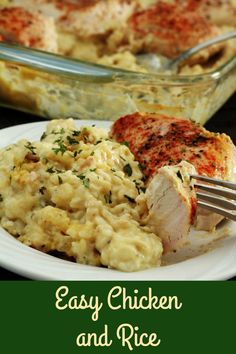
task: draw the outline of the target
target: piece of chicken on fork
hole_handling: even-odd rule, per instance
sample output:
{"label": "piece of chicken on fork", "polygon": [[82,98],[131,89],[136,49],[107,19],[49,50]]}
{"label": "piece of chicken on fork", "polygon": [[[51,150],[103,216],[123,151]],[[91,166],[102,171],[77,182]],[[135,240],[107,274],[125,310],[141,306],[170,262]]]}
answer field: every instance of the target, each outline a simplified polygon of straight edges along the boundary
{"label": "piece of chicken on fork", "polygon": [[196,218],[196,195],[189,178],[191,174],[198,174],[232,181],[236,180],[235,166],[236,162],[236,149],[230,138],[224,134],[212,133],[189,120],[170,117],[159,114],[148,114],[135,113],[120,118],[112,125],[111,135],[117,142],[127,142],[130,149],[141,166],[146,177],[147,190],[146,195],[149,214],[145,221],[153,226],[156,232],[163,240],[165,251],[173,250],[179,248],[187,241],[189,228],[194,223],[196,228],[209,231],[213,229],[224,217],[197,207]]}
{"label": "piece of chicken on fork", "polygon": [[187,243],[189,230],[195,219],[196,211],[196,193],[193,186],[193,180],[192,182],[189,175],[197,173],[194,166],[184,161],[174,166],[165,166],[160,168],[149,183],[146,192],[146,201],[148,209],[148,214],[144,221],[145,224],[151,226],[153,232],[161,237],[163,244],[164,251],[166,252],[179,249]]}
{"label": "piece of chicken on fork", "polygon": [[0,9],[0,41],[17,44],[38,49],[45,51],[53,52],[57,52],[57,37],[54,22],[51,18],[43,16],[43,15],[33,11],[29,11],[20,7],[12,7],[10,8],[4,8]]}

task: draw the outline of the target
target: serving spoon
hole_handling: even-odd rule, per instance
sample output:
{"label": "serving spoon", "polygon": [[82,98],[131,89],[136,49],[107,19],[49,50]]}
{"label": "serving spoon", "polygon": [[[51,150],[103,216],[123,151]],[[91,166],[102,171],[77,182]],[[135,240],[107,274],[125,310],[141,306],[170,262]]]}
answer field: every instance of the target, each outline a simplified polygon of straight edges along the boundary
{"label": "serving spoon", "polygon": [[200,43],[193,47],[187,50],[174,59],[169,59],[163,56],[157,54],[151,53],[137,55],[136,57],[138,64],[144,67],[149,71],[154,72],[159,72],[163,71],[168,70],[172,72],[176,72],[179,66],[192,56],[200,51],[209,47],[213,45],[236,37],[236,31],[231,31],[233,32],[228,32],[213,38]]}
{"label": "serving spoon", "polygon": [[[62,56],[41,51],[12,44],[0,43],[0,59],[9,63],[17,64],[41,71],[71,78],[80,78],[80,80],[96,82],[109,82],[113,81],[118,77],[122,77],[127,71],[123,69],[110,67],[68,58]],[[224,34],[199,44],[189,49],[173,60],[168,59],[155,54],[145,54],[137,55],[137,61],[143,66],[148,68],[148,71],[161,72],[168,70],[175,72],[180,64],[188,58],[203,49],[220,42],[236,37],[236,31],[232,31]],[[128,71],[130,75],[132,74],[137,75],[137,73]]]}

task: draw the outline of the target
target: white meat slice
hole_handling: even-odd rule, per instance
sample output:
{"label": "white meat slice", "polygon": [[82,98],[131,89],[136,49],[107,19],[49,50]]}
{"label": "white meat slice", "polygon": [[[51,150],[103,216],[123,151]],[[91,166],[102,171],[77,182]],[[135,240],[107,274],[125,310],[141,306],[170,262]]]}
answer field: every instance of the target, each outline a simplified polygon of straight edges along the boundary
{"label": "white meat slice", "polygon": [[188,239],[188,235],[191,224],[193,223],[196,211],[196,194],[191,181],[189,175],[196,173],[194,166],[183,160],[181,163],[175,166],[167,166],[160,168],[149,184],[146,192],[147,204],[149,212],[148,216],[145,222],[152,227],[153,232],[157,234],[162,240],[165,252],[176,250],[182,247]]}

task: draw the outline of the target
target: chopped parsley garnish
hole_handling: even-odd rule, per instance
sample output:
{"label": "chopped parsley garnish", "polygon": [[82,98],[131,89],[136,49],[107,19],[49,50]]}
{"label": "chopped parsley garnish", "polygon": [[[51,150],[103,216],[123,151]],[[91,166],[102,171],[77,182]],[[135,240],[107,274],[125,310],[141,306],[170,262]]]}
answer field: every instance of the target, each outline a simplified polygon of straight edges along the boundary
{"label": "chopped parsley garnish", "polygon": [[127,164],[123,167],[123,171],[129,176],[133,175],[132,174],[132,169],[130,165],[131,164]]}
{"label": "chopped parsley garnish", "polygon": [[84,175],[77,175],[78,178],[81,179],[85,188],[89,188],[90,182],[89,178],[85,178],[87,177]]}
{"label": "chopped parsley garnish", "polygon": [[27,142],[26,146],[25,144],[25,148],[27,148],[33,155],[37,155],[36,154],[34,150],[37,148],[35,147],[30,143],[32,142]]}
{"label": "chopped parsley garnish", "polygon": [[129,143],[126,141],[122,142],[120,142],[121,145],[125,145],[125,146],[129,147]]}
{"label": "chopped parsley garnish", "polygon": [[63,173],[63,171],[56,168],[52,166],[50,167],[45,171],[51,174],[55,173],[60,174],[58,173]]}
{"label": "chopped parsley garnish", "polygon": [[63,142],[63,137],[61,137],[57,139],[53,142],[54,144],[57,143],[57,144]]}
{"label": "chopped parsley garnish", "polygon": [[47,134],[44,132],[40,138],[40,142],[41,141],[46,138]]}
{"label": "chopped parsley garnish", "polygon": [[132,181],[135,183],[136,189],[137,189],[139,194],[140,194],[140,191],[144,193],[145,193],[146,189],[145,187],[141,187],[140,184],[142,183],[135,180]]}
{"label": "chopped parsley garnish", "polygon": [[124,197],[128,199],[129,202],[134,203],[135,203],[135,199],[125,194],[124,193]]}
{"label": "chopped parsley garnish", "polygon": [[101,140],[99,140],[94,144],[97,145],[103,141]]}
{"label": "chopped parsley garnish", "polygon": [[77,145],[79,142],[75,139],[69,136],[67,136],[67,140],[70,145]]}
{"label": "chopped parsley garnish", "polygon": [[96,170],[96,168],[88,170],[91,172],[95,172]]}
{"label": "chopped parsley garnish", "polygon": [[74,151],[73,155],[74,159],[77,155],[78,153],[78,151]]}
{"label": "chopped parsley garnish", "polygon": [[59,184],[62,184],[63,182],[62,178],[58,175],[58,180]]}
{"label": "chopped parsley garnish", "polygon": [[177,173],[177,177],[180,178],[180,179],[183,183],[183,179],[181,174],[179,170]]}
{"label": "chopped parsley garnish", "polygon": [[42,186],[39,190],[39,191],[43,196],[44,194],[45,189],[46,191],[46,187]]}
{"label": "chopped parsley garnish", "polygon": [[0,202],[4,201],[3,200],[2,194],[0,194]]}
{"label": "chopped parsley garnish", "polygon": [[61,153],[62,156],[67,150],[67,148],[61,141],[60,143],[59,141],[58,146],[57,148],[52,148],[52,149],[55,153],[56,154]]}
{"label": "chopped parsley garnish", "polygon": [[85,188],[89,188],[90,182],[89,178],[85,178],[84,180],[83,178],[83,184]]}
{"label": "chopped parsley garnish", "polygon": [[79,131],[75,130],[72,132],[72,136],[78,136],[82,133]]}
{"label": "chopped parsley garnish", "polygon": [[141,187],[139,188],[144,194],[146,192],[146,188],[145,187]]}
{"label": "chopped parsley garnish", "polygon": [[47,169],[46,172],[51,173],[51,174],[56,172],[53,167],[51,167]]}
{"label": "chopped parsley garnish", "polygon": [[111,204],[112,202],[112,193],[110,190],[109,193],[105,195],[104,196],[105,201],[107,204]]}

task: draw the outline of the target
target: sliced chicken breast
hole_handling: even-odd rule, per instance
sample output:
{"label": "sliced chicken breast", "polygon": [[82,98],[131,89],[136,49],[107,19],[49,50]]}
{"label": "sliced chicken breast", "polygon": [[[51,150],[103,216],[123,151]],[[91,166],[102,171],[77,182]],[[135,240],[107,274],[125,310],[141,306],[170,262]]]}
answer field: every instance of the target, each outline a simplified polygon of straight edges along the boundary
{"label": "sliced chicken breast", "polygon": [[[198,174],[232,181],[236,181],[236,149],[229,136],[224,134],[212,133],[189,120],[170,117],[159,114],[148,114],[135,113],[120,118],[112,125],[111,134],[114,139],[120,142],[127,142],[136,159],[140,164],[146,177],[148,183],[152,180],[160,168],[164,166],[172,166],[177,164],[184,160],[192,164],[195,168]],[[221,216],[209,212],[198,207],[197,212],[197,218],[195,224],[198,229],[211,230],[222,220]]]}
{"label": "sliced chicken breast", "polygon": [[197,11],[200,13],[213,23],[219,25],[231,25],[236,26],[236,0],[207,0],[209,1],[203,0],[182,0],[182,2],[187,3],[189,9],[193,11]]}
{"label": "sliced chicken breast", "polygon": [[112,31],[121,26],[122,23],[125,23],[133,12],[137,5],[136,1],[128,0],[67,0],[63,1],[59,0],[13,0],[12,3],[14,5],[36,9],[40,11],[47,16],[51,16],[55,21],[58,29],[67,32],[71,32],[82,38],[107,34]]}
{"label": "sliced chicken breast", "polygon": [[147,188],[146,193],[147,204],[149,212],[145,222],[152,227],[153,232],[157,234],[162,239],[164,250],[166,252],[177,250],[187,243],[190,226],[193,224],[196,212],[196,194],[193,187],[193,183],[188,175],[196,173],[194,166],[184,161],[175,166],[167,166],[160,168],[151,181]]}
{"label": "sliced chicken breast", "polygon": [[[186,50],[202,41],[206,40],[220,34],[220,30],[203,16],[198,12],[192,10],[191,8],[185,7],[179,2],[171,3],[167,3],[163,1],[158,1],[155,5],[147,9],[134,13],[130,18],[128,22],[128,34],[130,43],[133,43],[137,50],[147,52],[155,52],[170,58],[174,58]],[[221,43],[211,47],[203,51],[199,54],[191,58],[191,62],[207,61],[209,57],[218,52],[225,46]],[[137,47],[137,43],[139,43],[139,47]]]}
{"label": "sliced chicken breast", "polygon": [[53,52],[57,52],[57,39],[56,32],[53,20],[40,14],[33,12],[27,10],[19,7],[13,7],[9,8],[4,8],[0,9],[0,41],[4,41],[18,44],[46,51]]}

